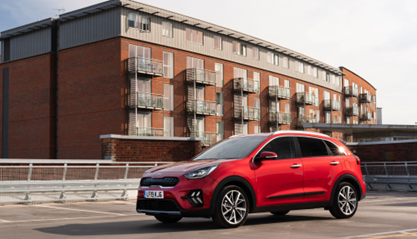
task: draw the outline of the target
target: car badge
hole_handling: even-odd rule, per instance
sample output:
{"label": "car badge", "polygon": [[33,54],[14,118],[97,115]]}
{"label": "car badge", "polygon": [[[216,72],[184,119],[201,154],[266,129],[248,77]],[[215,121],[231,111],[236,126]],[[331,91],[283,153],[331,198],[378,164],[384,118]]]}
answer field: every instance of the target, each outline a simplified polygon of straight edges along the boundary
{"label": "car badge", "polygon": [[160,177],[162,176],[162,173],[159,173],[155,176]]}

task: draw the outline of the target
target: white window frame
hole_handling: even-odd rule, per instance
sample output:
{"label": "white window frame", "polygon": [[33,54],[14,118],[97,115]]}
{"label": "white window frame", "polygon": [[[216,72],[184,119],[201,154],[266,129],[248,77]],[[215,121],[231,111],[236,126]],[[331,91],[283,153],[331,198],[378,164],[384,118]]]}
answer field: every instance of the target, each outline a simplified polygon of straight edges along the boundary
{"label": "white window frame", "polygon": [[252,47],[252,55],[254,60],[259,60],[259,48],[256,47]]}
{"label": "white window frame", "polygon": [[[186,33],[186,41],[194,43],[201,45],[204,45],[204,40],[203,42],[204,37],[204,33],[201,31],[195,30],[191,28],[186,28],[185,35]],[[193,36],[195,31],[195,38],[196,38],[195,40]],[[188,37],[188,32],[190,33],[190,37]],[[201,35],[201,37],[198,36]]]}
{"label": "white window frame", "polygon": [[284,56],[283,59],[283,67],[288,69],[289,67],[289,58]]}
{"label": "white window frame", "polygon": [[215,63],[216,80],[216,86],[219,87],[223,87],[223,64],[219,63]]}
{"label": "white window frame", "polygon": [[[138,13],[133,12],[129,12],[127,20],[128,20],[128,28],[132,28],[137,29],[144,32],[151,32],[151,17],[147,16],[144,16]],[[145,24],[143,23],[143,19],[147,19],[149,23]],[[133,21],[133,26],[131,26],[131,22]],[[134,17],[134,21],[133,19]]]}
{"label": "white window frame", "polygon": [[[164,78],[173,79],[174,77],[174,57],[173,53],[164,51],[163,54],[163,66]],[[169,74],[166,75],[165,73],[165,69],[168,68]],[[169,57],[169,59],[165,60],[166,55],[170,56]],[[169,64],[166,64],[167,63]]]}
{"label": "white window frame", "polygon": [[[161,28],[162,26],[162,36],[163,36],[171,38],[173,37],[173,26],[171,22],[166,21],[162,21]],[[168,28],[168,29],[166,28],[167,26]]]}
{"label": "white window frame", "polygon": [[304,73],[304,63],[299,61],[298,61],[298,72],[303,73]]}
{"label": "white window frame", "polygon": [[[164,116],[164,137],[174,137],[174,117],[172,117]],[[166,120],[168,120],[169,126],[169,134],[168,136],[166,128],[165,126],[167,125]]]}
{"label": "white window frame", "polygon": [[[214,35],[213,37],[214,47],[215,49],[222,50],[222,37],[217,35]],[[217,45],[219,46],[216,46],[216,42],[218,42]]]}
{"label": "white window frame", "polygon": [[267,61],[269,64],[278,65],[279,65],[279,55],[273,52],[268,51],[267,54]]}
{"label": "white window frame", "polygon": [[[174,86],[171,84],[164,84],[164,110],[167,111],[173,111],[174,109]],[[166,99],[168,101],[168,105],[167,107],[165,103]],[[167,93],[167,89],[168,87],[168,91]]]}
{"label": "white window frame", "polygon": [[[216,108],[217,116],[223,116],[224,114],[224,96],[223,92],[216,92]],[[220,95],[221,97],[221,102],[218,102],[217,97],[217,95]]]}

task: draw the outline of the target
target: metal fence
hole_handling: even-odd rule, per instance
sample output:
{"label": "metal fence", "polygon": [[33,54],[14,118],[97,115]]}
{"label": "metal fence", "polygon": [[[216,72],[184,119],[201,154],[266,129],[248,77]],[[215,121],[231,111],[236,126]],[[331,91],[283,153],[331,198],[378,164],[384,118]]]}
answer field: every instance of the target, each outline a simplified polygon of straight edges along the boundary
{"label": "metal fence", "polygon": [[[80,200],[117,199],[127,199],[135,195],[129,195],[128,191],[133,190],[137,191],[141,177],[147,169],[160,165],[170,163],[168,162],[114,162],[101,160],[97,161],[75,160],[68,161],[54,160],[28,160],[24,161],[20,160],[0,160],[0,203],[25,203],[37,201],[57,201]],[[98,195],[101,190],[101,196]]]}
{"label": "metal fence", "polygon": [[402,162],[362,162],[361,165],[362,172],[368,190],[384,190],[417,191],[417,161],[406,161]]}

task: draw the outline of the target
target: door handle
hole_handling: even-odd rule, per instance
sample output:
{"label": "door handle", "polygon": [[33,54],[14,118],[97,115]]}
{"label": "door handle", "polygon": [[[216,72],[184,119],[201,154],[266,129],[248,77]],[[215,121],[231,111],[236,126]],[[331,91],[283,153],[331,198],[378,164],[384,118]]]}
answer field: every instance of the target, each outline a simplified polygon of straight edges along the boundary
{"label": "door handle", "polygon": [[330,165],[337,165],[341,162],[337,161],[332,161],[334,162],[330,162]]}
{"label": "door handle", "polygon": [[299,168],[303,166],[300,164],[293,164],[295,165],[291,165],[290,168]]}

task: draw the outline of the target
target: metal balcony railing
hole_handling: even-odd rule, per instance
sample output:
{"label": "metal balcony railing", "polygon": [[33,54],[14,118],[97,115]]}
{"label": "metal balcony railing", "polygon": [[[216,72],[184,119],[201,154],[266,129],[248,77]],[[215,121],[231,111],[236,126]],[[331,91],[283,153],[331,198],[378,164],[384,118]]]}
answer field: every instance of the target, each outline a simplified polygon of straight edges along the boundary
{"label": "metal balcony railing", "polygon": [[260,92],[260,83],[259,81],[255,81],[251,79],[245,78],[234,78],[233,83],[233,87],[235,91],[241,91],[259,94]]}
{"label": "metal balcony railing", "polygon": [[202,138],[202,142],[201,140],[203,146],[210,146],[218,142],[217,138],[218,134],[213,132],[196,131],[192,131],[190,134],[191,137],[195,137]]}
{"label": "metal balcony railing", "polygon": [[236,106],[234,109],[234,114],[235,118],[240,119],[256,121],[259,121],[260,117],[260,110],[259,108],[255,108],[243,106]]}
{"label": "metal balcony railing", "polygon": [[365,112],[361,114],[360,119],[360,120],[365,121],[372,120],[372,113],[368,112]]}
{"label": "metal balcony railing", "polygon": [[187,82],[194,82],[194,81],[198,83],[210,85],[215,85],[216,83],[216,72],[202,69],[190,68],[189,67],[186,71],[186,78]]}
{"label": "metal balcony railing", "polygon": [[147,108],[152,109],[157,109],[161,110],[164,108],[163,101],[163,95],[151,94],[152,93],[134,92],[133,93],[129,95],[128,105],[131,107]]}
{"label": "metal balcony railing", "polygon": [[339,111],[341,109],[341,105],[340,101],[337,101],[333,100],[332,103],[332,110],[335,111]]}
{"label": "metal balcony railing", "polygon": [[159,76],[163,76],[163,61],[159,60],[150,59],[139,57],[133,57],[128,59],[128,71],[131,72],[136,72],[146,74]]}
{"label": "metal balcony railing", "polygon": [[302,127],[303,125],[303,123],[309,123],[310,121],[310,117],[306,116],[299,116],[297,120],[297,126]]}
{"label": "metal balcony railing", "polygon": [[315,95],[305,92],[297,92],[296,95],[296,102],[299,104],[304,104],[311,105],[316,102],[316,98]]}
{"label": "metal balcony railing", "polygon": [[164,129],[155,128],[147,127],[137,127],[136,130],[136,136],[152,136],[163,137],[164,135]]}
{"label": "metal balcony railing", "polygon": [[279,122],[278,123],[278,124],[287,125],[291,123],[291,117],[290,113],[278,112],[270,112],[269,115],[269,121],[273,123]]}
{"label": "metal balcony railing", "polygon": [[348,116],[357,116],[359,113],[358,107],[347,107],[345,113]]}
{"label": "metal balcony railing", "polygon": [[289,99],[291,95],[290,94],[290,88],[288,88],[280,86],[269,86],[269,96],[272,97],[277,97],[281,99]]}
{"label": "metal balcony railing", "polygon": [[362,93],[364,94],[360,94],[360,101],[363,103],[370,103],[372,102],[372,98],[371,94],[367,93]]}
{"label": "metal balcony railing", "polygon": [[345,86],[344,89],[344,95],[347,96],[353,96],[353,87],[351,86]]}
{"label": "metal balcony railing", "polygon": [[188,100],[187,103],[187,112],[190,113],[194,113],[206,115],[216,115],[216,111],[217,105],[216,107],[216,102],[212,101],[202,100]]}

